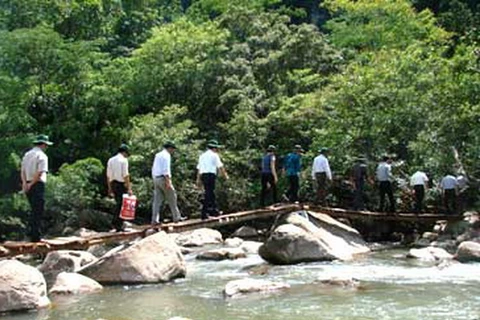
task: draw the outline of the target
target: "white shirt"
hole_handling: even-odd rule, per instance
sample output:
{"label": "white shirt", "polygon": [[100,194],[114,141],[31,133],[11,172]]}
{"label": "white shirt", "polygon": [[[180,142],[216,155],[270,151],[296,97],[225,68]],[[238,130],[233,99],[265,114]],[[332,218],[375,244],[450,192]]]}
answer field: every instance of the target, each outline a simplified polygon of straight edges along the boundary
{"label": "white shirt", "polygon": [[112,181],[125,182],[125,176],[126,178],[129,174],[128,165],[128,160],[123,154],[119,153],[117,155],[112,157],[108,160],[107,167],[107,176],[109,181]]}
{"label": "white shirt", "polygon": [[457,180],[454,176],[450,175],[446,175],[441,181],[440,185],[442,189],[447,190],[455,189],[458,185],[458,181]]}
{"label": "white shirt", "polygon": [[37,172],[43,172],[40,176],[40,181],[46,183],[47,179],[48,167],[48,157],[42,149],[38,147],[34,147],[25,154],[22,160],[22,172],[25,172],[26,181],[32,181],[34,177]]}
{"label": "white shirt", "polygon": [[318,173],[325,172],[327,176],[328,179],[331,180],[332,176],[330,168],[328,159],[322,154],[321,154],[315,158],[312,167],[312,178],[316,179],[315,178],[315,174]]}
{"label": "white shirt", "polygon": [[161,150],[163,151],[156,153],[152,168],[152,176],[153,178],[161,176],[166,176],[171,177],[171,154],[165,149]]}
{"label": "white shirt", "polygon": [[391,173],[391,165],[386,162],[381,162],[378,166],[376,172],[376,176],[378,181],[390,181],[394,178],[393,177]]}
{"label": "white shirt", "polygon": [[420,185],[426,186],[426,185],[429,180],[427,176],[424,172],[420,171],[416,171],[411,177],[410,180],[410,184],[411,186]]}
{"label": "white shirt", "polygon": [[198,169],[200,174],[207,173],[212,173],[217,174],[217,169],[223,167],[223,163],[222,163],[218,154],[210,149],[201,154],[198,161],[197,169]]}

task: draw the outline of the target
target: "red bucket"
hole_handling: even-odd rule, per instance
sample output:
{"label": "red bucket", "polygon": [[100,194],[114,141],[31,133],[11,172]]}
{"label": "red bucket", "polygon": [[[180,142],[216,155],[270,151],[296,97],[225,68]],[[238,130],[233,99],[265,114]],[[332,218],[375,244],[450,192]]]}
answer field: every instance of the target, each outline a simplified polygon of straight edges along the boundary
{"label": "red bucket", "polygon": [[129,194],[123,194],[122,207],[120,213],[120,218],[124,220],[134,220],[135,218],[135,211],[137,203],[137,199],[135,195],[130,196]]}

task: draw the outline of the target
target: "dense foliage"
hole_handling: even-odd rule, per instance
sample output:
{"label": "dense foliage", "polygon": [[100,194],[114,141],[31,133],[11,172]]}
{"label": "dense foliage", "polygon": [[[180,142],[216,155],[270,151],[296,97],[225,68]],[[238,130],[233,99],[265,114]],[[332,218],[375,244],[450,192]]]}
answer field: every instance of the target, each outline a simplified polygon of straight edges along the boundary
{"label": "dense foliage", "polygon": [[311,195],[310,162],[320,146],[331,147],[331,165],[337,178],[333,201],[348,206],[348,188],[341,180],[346,179],[354,157],[361,155],[368,157],[371,170],[382,154],[394,154],[397,160],[395,175],[404,178],[420,167],[437,180],[447,171],[467,174],[470,179],[470,206],[477,200],[480,146],[480,53],[479,42],[480,4],[472,0],[439,1],[409,0],[301,0],[155,0],[133,1],[92,0],[7,0],[0,3],[0,145],[0,233],[3,238],[23,229],[28,205],[20,193],[19,172],[21,156],[37,133],[48,133],[56,144],[48,150],[52,174],[47,193],[48,222],[54,232],[61,232],[60,225],[101,227],[111,206],[105,195],[104,165],[122,141],[132,145],[131,167],[134,189],[140,199],[139,220],[149,219],[152,190],[150,170],[154,155],[168,138],[180,145],[173,161],[174,182],[182,211],[192,215],[198,214],[200,192],[195,187],[195,165],[207,139],[217,138],[226,146],[222,156],[232,179],[220,182],[219,201],[223,210],[233,211],[257,206],[259,189],[259,160],[267,144],[277,144],[280,160],[296,143],[306,147],[301,193],[304,200]]}

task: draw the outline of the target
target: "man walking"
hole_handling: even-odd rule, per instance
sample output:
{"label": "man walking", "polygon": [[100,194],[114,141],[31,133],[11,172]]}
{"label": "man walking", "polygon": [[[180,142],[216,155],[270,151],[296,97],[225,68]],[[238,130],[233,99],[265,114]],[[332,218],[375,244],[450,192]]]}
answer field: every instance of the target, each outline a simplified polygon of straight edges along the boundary
{"label": "man walking", "polygon": [[45,201],[45,185],[47,180],[48,166],[48,157],[45,152],[46,149],[53,144],[47,135],[40,135],[33,141],[34,147],[25,154],[22,160],[21,167],[22,190],[27,196],[32,212],[29,221],[29,234],[31,242],[39,242],[42,236],[41,227],[42,218],[44,213]]}
{"label": "man walking", "polygon": [[166,201],[170,208],[172,214],[173,222],[178,222],[185,219],[181,215],[177,205],[177,195],[172,183],[171,166],[171,155],[175,152],[176,148],[175,144],[169,140],[163,146],[163,150],[156,154],[154,160],[152,167],[152,175],[154,187],[154,195],[152,205],[152,224],[157,224],[163,222],[162,216],[161,215],[163,202]]}
{"label": "man walking", "polygon": [[128,164],[129,150],[129,146],[126,144],[122,144],[118,149],[118,153],[109,159],[107,165],[107,183],[109,196],[114,197],[116,203],[113,215],[112,224],[116,231],[123,231],[123,221],[120,217],[120,213],[122,206],[123,194],[127,193],[132,196],[131,184]]}
{"label": "man walking", "polygon": [[393,194],[393,189],[392,184],[393,176],[391,172],[391,166],[392,160],[389,156],[384,156],[382,160],[377,167],[376,174],[377,181],[379,182],[380,204],[380,211],[385,211],[385,195],[388,195],[389,201],[389,207],[388,211],[392,213],[395,212],[395,202]]}
{"label": "man walking", "polygon": [[410,184],[413,188],[414,190],[415,202],[414,212],[419,213],[423,212],[423,203],[425,195],[425,193],[428,188],[428,182],[429,180],[425,172],[418,170],[420,171],[416,171],[411,177],[410,180]]}
{"label": "man walking", "polygon": [[204,199],[201,214],[202,220],[208,219],[211,216],[217,216],[221,214],[217,208],[215,193],[215,184],[218,171],[222,174],[225,179],[228,179],[228,175],[218,153],[220,146],[216,140],[210,140],[207,145],[207,151],[200,155],[197,167],[197,186],[203,185],[204,191]]}
{"label": "man walking", "polygon": [[452,214],[456,213],[456,198],[458,190],[458,182],[456,178],[452,174],[447,174],[441,181],[440,186],[442,190],[443,201],[447,214]]}
{"label": "man walking", "polygon": [[290,202],[298,202],[299,181],[299,177],[301,169],[301,158],[303,151],[301,145],[295,145],[293,152],[288,154],[285,160],[284,170],[286,174],[289,184],[289,188],[286,195]]}
{"label": "man walking", "polygon": [[314,159],[312,167],[312,179],[316,182],[317,190],[317,203],[321,205],[325,205],[325,201],[327,196],[328,183],[332,181],[332,175],[328,159],[327,158],[328,148],[321,148],[319,151],[320,155],[319,155]]}
{"label": "man walking", "polygon": [[368,176],[367,166],[366,163],[366,159],[362,157],[356,158],[354,166],[352,168],[351,179],[353,180],[354,190],[354,201],[353,206],[354,210],[365,210],[365,203],[364,199],[365,197],[364,192],[365,184],[367,180]]}
{"label": "man walking", "polygon": [[266,153],[262,159],[261,182],[262,189],[261,190],[261,206],[265,206],[265,198],[269,188],[272,192],[273,203],[277,203],[277,190],[276,186],[278,179],[276,171],[276,160],[275,153],[276,147],[273,145],[269,145],[266,151]]}

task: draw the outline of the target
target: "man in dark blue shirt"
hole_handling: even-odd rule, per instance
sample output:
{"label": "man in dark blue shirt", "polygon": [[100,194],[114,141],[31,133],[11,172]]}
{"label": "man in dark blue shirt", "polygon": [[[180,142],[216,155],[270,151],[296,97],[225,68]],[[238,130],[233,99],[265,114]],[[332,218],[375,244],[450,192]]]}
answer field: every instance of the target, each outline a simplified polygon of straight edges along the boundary
{"label": "man in dark blue shirt", "polygon": [[286,195],[290,202],[294,202],[298,201],[299,181],[299,177],[301,169],[301,158],[303,151],[304,151],[300,145],[295,145],[293,152],[288,154],[285,160],[284,170],[285,170],[287,178],[289,182],[289,188]]}

